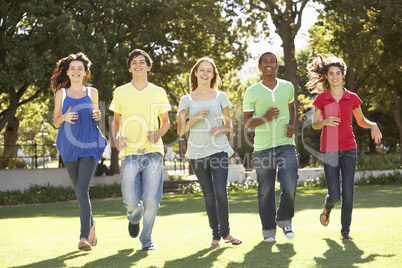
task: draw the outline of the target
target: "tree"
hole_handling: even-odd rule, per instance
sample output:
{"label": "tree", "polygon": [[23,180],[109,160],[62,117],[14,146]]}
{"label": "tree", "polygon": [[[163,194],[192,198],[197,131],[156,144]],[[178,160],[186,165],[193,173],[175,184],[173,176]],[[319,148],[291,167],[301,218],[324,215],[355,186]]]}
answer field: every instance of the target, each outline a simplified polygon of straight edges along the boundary
{"label": "tree", "polygon": [[[341,1],[321,1],[325,6],[325,13],[320,15],[320,20],[310,31],[311,40],[310,47],[317,53],[333,53],[345,59],[348,66],[345,87],[366,97],[366,103],[371,106],[367,110],[377,110],[377,114],[392,114],[399,130],[399,144],[402,144],[402,114],[401,105],[402,89],[400,69],[402,59],[401,44],[402,22],[401,18],[402,8],[400,1],[390,0],[379,1],[375,0],[343,0]],[[379,123],[382,130],[386,131],[393,126],[382,125],[382,119]],[[402,157],[402,149],[400,145],[400,153]],[[386,142],[388,137],[384,137]]]}
{"label": "tree", "polygon": [[[253,25],[261,24],[264,32],[268,32],[268,28],[267,15],[269,15],[276,28],[275,31],[280,37],[283,43],[284,57],[284,77],[294,85],[295,89],[295,98],[296,108],[299,108],[297,93],[299,82],[299,77],[297,73],[297,64],[295,56],[295,38],[301,26],[302,14],[309,0],[263,0],[259,1],[251,0],[237,0],[234,2],[238,3],[240,9],[247,17],[247,21],[251,21]],[[298,126],[295,127],[296,144],[298,144],[297,140],[298,134]]]}
{"label": "tree", "polygon": [[[49,80],[57,60],[70,54],[81,51],[88,55],[93,63],[91,70],[93,75],[92,85],[100,91],[100,100],[104,102],[106,109],[111,100],[113,88],[131,80],[126,65],[127,54],[134,48],[142,48],[150,54],[154,61],[150,81],[162,86],[166,89],[171,100],[176,106],[184,88],[173,88],[174,82],[184,73],[188,72],[197,59],[205,55],[213,57],[222,72],[239,67],[247,57],[247,44],[244,40],[248,33],[240,31],[243,26],[234,23],[235,11],[223,1],[206,0],[202,1],[164,1],[160,0],[132,1],[117,0],[113,1],[100,0],[10,1],[0,0],[1,5],[0,34],[0,90],[1,106],[3,110],[0,114],[0,131],[9,123],[15,138],[18,134],[14,118],[18,108],[42,95],[51,96],[49,88]],[[34,93],[26,94],[29,87],[35,88]],[[114,169],[118,169],[116,157],[113,157]],[[113,156],[118,153],[114,149]]]}

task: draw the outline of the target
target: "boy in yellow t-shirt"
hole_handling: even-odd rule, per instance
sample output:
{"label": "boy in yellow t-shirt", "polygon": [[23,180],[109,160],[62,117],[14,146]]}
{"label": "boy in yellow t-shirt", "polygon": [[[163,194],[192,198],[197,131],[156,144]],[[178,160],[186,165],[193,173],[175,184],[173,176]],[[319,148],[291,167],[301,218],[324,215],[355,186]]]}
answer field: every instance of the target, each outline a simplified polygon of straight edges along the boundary
{"label": "boy in yellow t-shirt", "polygon": [[129,54],[128,67],[132,77],[132,81],[115,89],[113,99],[109,108],[114,114],[111,129],[116,148],[120,151],[119,156],[121,160],[121,186],[123,198],[123,204],[127,210],[128,227],[130,236],[134,238],[139,234],[139,222],[143,217],[143,228],[140,237],[143,250],[154,250],[155,246],[152,240],[152,230],[157,212],[162,198],[163,154],[163,145],[161,137],[169,130],[168,112],[171,108],[164,89],[148,82],[147,76],[152,66],[152,61],[149,55],[141,49],[135,49]]}

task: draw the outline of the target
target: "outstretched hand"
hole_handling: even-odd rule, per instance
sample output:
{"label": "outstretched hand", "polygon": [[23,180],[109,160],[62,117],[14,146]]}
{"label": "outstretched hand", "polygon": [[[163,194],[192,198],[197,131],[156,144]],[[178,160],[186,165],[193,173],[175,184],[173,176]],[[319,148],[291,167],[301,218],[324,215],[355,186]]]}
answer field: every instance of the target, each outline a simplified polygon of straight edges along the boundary
{"label": "outstretched hand", "polygon": [[374,143],[378,143],[381,142],[382,136],[382,134],[377,125],[378,124],[374,124],[375,125],[372,125],[371,129],[371,133],[372,139],[376,142]]}

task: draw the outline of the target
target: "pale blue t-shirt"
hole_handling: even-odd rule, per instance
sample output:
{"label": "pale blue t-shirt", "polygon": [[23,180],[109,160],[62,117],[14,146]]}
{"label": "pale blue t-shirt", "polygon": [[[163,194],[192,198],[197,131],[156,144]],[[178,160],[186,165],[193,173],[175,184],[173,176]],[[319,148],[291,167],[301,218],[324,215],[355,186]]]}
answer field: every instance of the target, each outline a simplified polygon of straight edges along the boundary
{"label": "pale blue t-shirt", "polygon": [[179,103],[177,115],[185,109],[187,113],[187,118],[192,118],[197,115],[200,110],[205,109],[209,109],[209,114],[203,119],[198,121],[191,127],[187,147],[187,151],[185,155],[188,159],[199,159],[221,152],[227,152],[229,158],[234,152],[229,143],[226,134],[222,134],[216,137],[209,132],[213,128],[223,126],[223,122],[222,117],[223,117],[222,110],[227,107],[232,107],[232,105],[224,92],[218,91],[216,99],[205,101],[194,101],[189,94],[182,97]]}

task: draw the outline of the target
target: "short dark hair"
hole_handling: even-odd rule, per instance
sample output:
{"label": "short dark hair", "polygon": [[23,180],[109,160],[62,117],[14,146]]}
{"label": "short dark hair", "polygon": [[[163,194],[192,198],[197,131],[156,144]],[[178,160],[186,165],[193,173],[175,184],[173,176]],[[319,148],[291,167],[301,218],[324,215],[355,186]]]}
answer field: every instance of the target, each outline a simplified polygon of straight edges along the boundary
{"label": "short dark hair", "polygon": [[261,60],[263,56],[268,55],[274,55],[275,57],[276,63],[278,63],[277,57],[276,54],[275,54],[272,52],[266,51],[268,52],[265,52],[261,55],[259,59],[258,64],[261,64]]}
{"label": "short dark hair", "polygon": [[142,55],[144,56],[148,66],[152,66],[152,60],[148,53],[140,49],[134,49],[134,50],[130,52],[127,60],[128,68],[130,68],[131,61],[135,58],[140,55]]}

